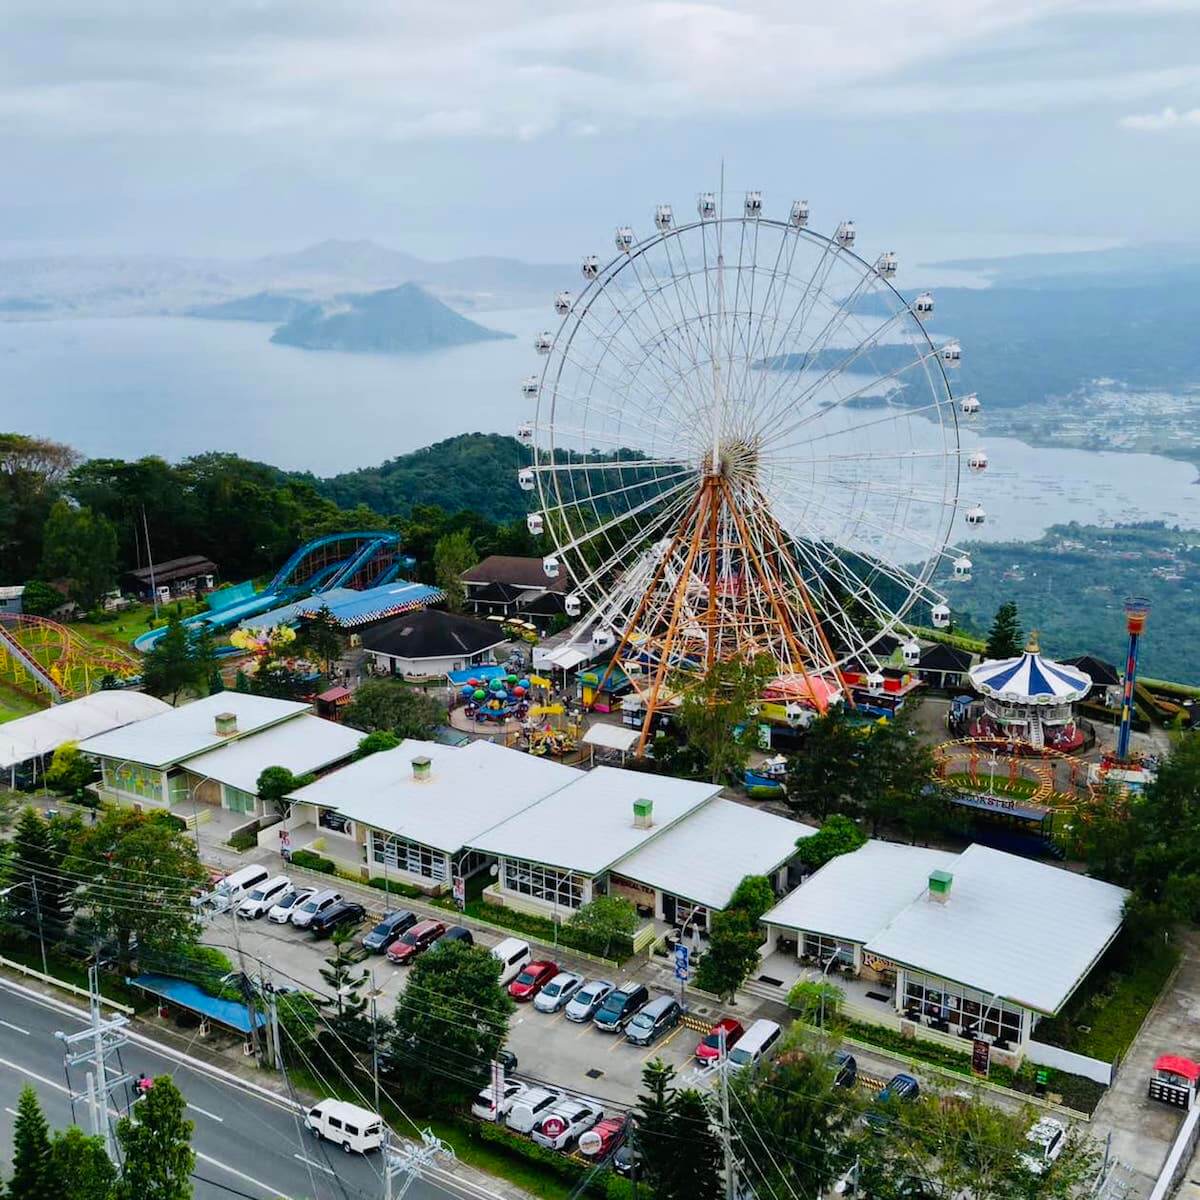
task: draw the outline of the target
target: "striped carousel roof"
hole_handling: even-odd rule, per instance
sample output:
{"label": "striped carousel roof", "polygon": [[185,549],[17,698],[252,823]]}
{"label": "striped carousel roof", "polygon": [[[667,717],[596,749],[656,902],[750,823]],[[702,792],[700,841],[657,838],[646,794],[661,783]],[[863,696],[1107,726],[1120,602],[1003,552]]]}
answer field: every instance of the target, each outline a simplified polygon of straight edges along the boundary
{"label": "striped carousel roof", "polygon": [[983,695],[1017,703],[1054,704],[1081,700],[1092,687],[1092,678],[1082,670],[1043,658],[1034,634],[1023,654],[1013,659],[985,661],[968,672],[972,686]]}

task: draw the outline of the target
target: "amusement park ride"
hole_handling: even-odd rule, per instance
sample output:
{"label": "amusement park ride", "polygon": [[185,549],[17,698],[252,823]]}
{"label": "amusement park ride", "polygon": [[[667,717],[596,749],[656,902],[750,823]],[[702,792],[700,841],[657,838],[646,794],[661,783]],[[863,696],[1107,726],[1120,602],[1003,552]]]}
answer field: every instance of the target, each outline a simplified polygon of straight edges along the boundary
{"label": "amusement park ride", "polygon": [[893,285],[899,262],[891,251],[871,261],[857,254],[854,222],[842,221],[830,237],[810,229],[808,203],[797,200],[784,220],[767,217],[760,192],[748,192],[736,214],[726,213],[723,192],[700,195],[696,218],[679,222],[669,204],[656,207],[653,231],[639,238],[628,225],[617,228],[612,260],[582,259],[583,291],[555,297],[558,327],[534,338],[545,365],[521,387],[536,409],[517,433],[533,454],[517,481],[538,499],[528,529],[548,536],[555,550],[543,560],[548,578],[569,570],[568,616],[590,609],[593,648],[630,677],[645,707],[639,754],[660,712],[714,663],[769,658],[775,672],[765,697],[818,712],[849,696],[843,671],[879,668],[875,647],[919,607],[935,627],[948,627],[951,613],[937,581],[970,579],[971,560],[948,543],[957,516],[972,527],[985,522],[983,507],[960,499],[961,470],[985,471],[987,453],[961,447],[958,418],[979,412],[977,396],[955,397],[949,380],[963,353],[957,341],[935,342],[925,327],[934,307],[928,292],[908,301]]}
{"label": "amusement park ride", "polygon": [[136,657],[115,647],[105,647],[86,641],[68,627],[46,618],[29,615],[2,615],[0,619],[0,679],[48,693],[53,702],[76,698],[96,689],[104,679],[121,683],[135,676],[141,671]]}

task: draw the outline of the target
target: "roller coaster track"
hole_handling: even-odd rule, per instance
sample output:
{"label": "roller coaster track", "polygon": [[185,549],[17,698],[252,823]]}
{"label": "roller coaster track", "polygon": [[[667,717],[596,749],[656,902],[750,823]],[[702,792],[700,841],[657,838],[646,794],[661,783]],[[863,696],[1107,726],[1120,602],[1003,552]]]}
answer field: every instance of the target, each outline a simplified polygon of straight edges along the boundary
{"label": "roller coaster track", "polygon": [[54,702],[71,699],[88,693],[101,678],[108,676],[123,678],[136,674],[140,668],[134,656],[115,647],[100,647],[78,636],[66,626],[51,620],[26,614],[0,614],[0,676],[10,675],[16,682],[22,676],[36,689],[48,693]]}

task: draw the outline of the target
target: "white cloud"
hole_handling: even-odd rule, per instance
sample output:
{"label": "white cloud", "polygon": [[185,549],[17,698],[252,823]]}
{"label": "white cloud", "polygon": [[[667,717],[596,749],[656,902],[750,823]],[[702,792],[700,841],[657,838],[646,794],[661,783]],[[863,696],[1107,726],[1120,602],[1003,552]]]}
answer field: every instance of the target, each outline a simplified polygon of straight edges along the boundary
{"label": "white cloud", "polygon": [[1158,112],[1143,114],[1131,114],[1120,119],[1119,124],[1122,128],[1146,132],[1158,132],[1188,127],[1200,129],[1200,107],[1182,111],[1168,105]]}
{"label": "white cloud", "polygon": [[[474,136],[530,140],[556,131],[585,136],[629,129],[643,122],[760,113],[918,113],[967,109],[1008,113],[1104,97],[1129,101],[1171,93],[1145,85],[1146,72],[1114,62],[1078,77],[1026,64],[1027,52],[1050,22],[1085,21],[1143,12],[1145,0],[842,0],[821,4],[791,0],[563,0],[460,0],[445,6],[378,0],[210,0],[202,8],[124,0],[7,0],[0,126],[35,134],[294,135],[308,140],[371,136],[393,140]],[[958,71],[966,83],[946,79],[971,54],[1006,56],[1003,84]],[[1197,0],[1154,0],[1161,12],[1192,7]],[[1169,81],[1180,87],[1198,72],[1179,67]]]}

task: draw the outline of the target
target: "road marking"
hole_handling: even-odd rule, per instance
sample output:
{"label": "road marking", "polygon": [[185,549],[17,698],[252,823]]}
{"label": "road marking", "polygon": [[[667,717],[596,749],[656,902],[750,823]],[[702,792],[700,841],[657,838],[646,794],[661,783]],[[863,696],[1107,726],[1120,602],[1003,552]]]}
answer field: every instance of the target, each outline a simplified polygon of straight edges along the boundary
{"label": "road marking", "polygon": [[5,1066],[49,1086],[62,1093],[69,1094],[68,1088],[57,1082],[3,1058],[0,1058],[0,1066]]}
{"label": "road marking", "polygon": [[198,1151],[194,1150],[197,1159],[207,1162],[261,1189],[278,1200],[291,1200],[277,1186],[265,1183],[217,1159]]}
{"label": "road marking", "polygon": [[200,1114],[220,1123],[224,1123],[224,1118],[208,1111],[189,1101],[186,1106]]}
{"label": "road marking", "polygon": [[26,1036],[30,1036],[30,1031],[4,1020],[0,1020],[0,1025]]}
{"label": "road marking", "polygon": [[619,1046],[627,1045],[623,1031],[619,1031],[614,1035],[608,1035],[615,1037],[614,1044],[610,1047],[608,1052],[611,1053],[615,1051]]}
{"label": "road marking", "polygon": [[336,1174],[334,1170],[325,1164],[314,1161],[299,1153],[293,1153],[293,1157],[309,1166],[320,1170],[332,1176]]}
{"label": "road marking", "polygon": [[6,1106],[4,1110],[7,1113],[15,1117],[19,1115],[17,1111],[11,1108]]}
{"label": "road marking", "polygon": [[652,1043],[643,1057],[641,1061],[646,1061],[652,1053],[657,1053],[666,1047],[683,1029],[683,1025],[677,1025],[667,1037],[658,1043]]}

